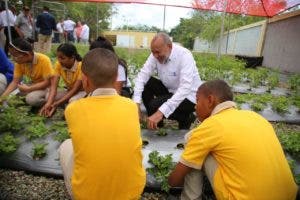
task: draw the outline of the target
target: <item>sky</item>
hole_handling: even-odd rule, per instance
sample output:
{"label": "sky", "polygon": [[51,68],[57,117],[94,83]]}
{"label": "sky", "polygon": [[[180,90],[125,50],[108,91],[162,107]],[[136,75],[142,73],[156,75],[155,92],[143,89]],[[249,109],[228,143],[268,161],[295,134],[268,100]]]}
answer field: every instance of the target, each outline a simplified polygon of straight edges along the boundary
{"label": "sky", "polygon": [[[155,26],[162,29],[163,25],[164,8],[163,6],[144,4],[115,4],[115,8],[117,9],[117,14],[113,15],[112,20],[112,27],[113,29],[127,24],[127,22],[129,26],[132,25],[143,24],[141,25]],[[165,27],[168,31],[172,28],[179,24],[181,18],[189,18],[191,13],[192,9],[176,7],[172,7],[168,6],[170,7],[166,7],[166,14]]]}

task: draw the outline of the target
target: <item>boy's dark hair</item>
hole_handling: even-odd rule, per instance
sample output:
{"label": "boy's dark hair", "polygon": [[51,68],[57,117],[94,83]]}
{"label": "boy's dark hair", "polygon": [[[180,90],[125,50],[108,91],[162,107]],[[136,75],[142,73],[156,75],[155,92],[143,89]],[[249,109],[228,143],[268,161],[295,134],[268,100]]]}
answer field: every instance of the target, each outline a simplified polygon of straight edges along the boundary
{"label": "boy's dark hair", "polygon": [[[97,48],[102,48],[107,49],[115,53],[115,51],[111,42],[106,38],[102,36],[99,36],[96,40],[92,42],[90,46],[90,50]],[[118,58],[118,63],[123,66],[125,70],[126,81],[127,83],[127,74],[128,76],[127,67],[127,63],[124,59]]]}
{"label": "boy's dark hair", "polygon": [[49,7],[45,6],[43,8],[44,11],[49,11],[50,10]]}
{"label": "boy's dark hair", "polygon": [[31,44],[25,39],[20,38],[16,38],[18,39],[13,40],[10,45],[10,47],[15,48],[17,50],[19,50],[29,52],[33,52],[33,48]]}
{"label": "boy's dark hair", "polygon": [[73,44],[69,43],[65,43],[58,46],[60,47],[57,48],[57,52],[62,52],[65,56],[69,57],[73,57],[78,61],[82,61],[82,59],[80,55],[78,53],[76,48]]}
{"label": "boy's dark hair", "polygon": [[217,97],[220,102],[221,103],[227,101],[232,101],[233,99],[233,94],[230,87],[229,86],[225,81],[221,80],[212,80],[204,83],[199,87],[197,93],[202,92],[200,93],[204,93],[207,97],[209,95],[213,95]]}
{"label": "boy's dark hair", "polygon": [[82,71],[91,81],[96,87],[100,87],[104,85],[111,84],[113,84],[116,79],[117,75],[118,67],[118,59],[116,55],[112,52],[110,50],[99,48],[95,48],[97,49],[90,50],[84,57],[82,63]]}

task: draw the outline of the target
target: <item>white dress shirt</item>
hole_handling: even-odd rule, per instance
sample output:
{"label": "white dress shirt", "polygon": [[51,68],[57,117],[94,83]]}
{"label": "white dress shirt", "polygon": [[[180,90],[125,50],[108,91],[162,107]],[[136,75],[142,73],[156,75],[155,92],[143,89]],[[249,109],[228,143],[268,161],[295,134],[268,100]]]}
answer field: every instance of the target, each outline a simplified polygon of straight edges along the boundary
{"label": "white dress shirt", "polygon": [[89,27],[85,24],[82,26],[82,30],[80,36],[81,39],[88,40],[89,38]]}
{"label": "white dress shirt", "polygon": [[196,104],[196,94],[198,87],[202,84],[194,58],[189,50],[173,43],[171,53],[167,62],[163,64],[159,63],[157,59],[151,54],[142,68],[139,73],[135,80],[135,85],[133,99],[136,103],[141,103],[142,98],[141,97],[144,89],[144,85],[147,83],[151,76],[156,75],[154,74],[156,71],[159,78],[168,90],[169,92],[174,94],[171,98],[166,101],[159,109],[164,115],[167,118],[172,114],[182,101],[186,98],[192,102]]}
{"label": "white dress shirt", "polygon": [[117,81],[124,82],[123,86],[121,87],[131,87],[131,84],[129,79],[128,76],[126,78],[126,72],[124,66],[123,66],[119,64],[118,67],[118,74]]}
{"label": "white dress shirt", "polygon": [[73,31],[76,24],[75,22],[69,19],[67,21],[66,19],[63,23],[63,29],[66,31]]}
{"label": "white dress shirt", "polygon": [[8,22],[7,19],[6,10],[3,10],[0,14],[0,27],[3,26],[3,27],[7,27],[8,25],[8,24],[12,27],[14,27],[15,23],[15,19],[16,19],[12,12],[9,9],[8,12]]}

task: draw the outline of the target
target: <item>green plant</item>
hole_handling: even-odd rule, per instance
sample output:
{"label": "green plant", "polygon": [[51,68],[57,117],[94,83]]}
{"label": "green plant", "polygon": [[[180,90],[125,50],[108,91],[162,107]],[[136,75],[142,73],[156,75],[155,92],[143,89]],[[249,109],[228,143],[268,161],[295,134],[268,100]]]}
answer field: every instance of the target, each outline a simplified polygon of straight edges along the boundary
{"label": "green plant", "polygon": [[287,113],[288,111],[288,110],[290,103],[286,97],[282,96],[276,98],[275,99],[274,97],[271,103],[272,109],[277,112],[281,114]]}
{"label": "green plant", "polygon": [[32,153],[33,159],[38,160],[46,155],[47,151],[46,153],[46,149],[47,143],[33,143],[33,155]]}
{"label": "green plant", "polygon": [[30,120],[27,114],[30,109],[30,107],[25,105],[25,103],[22,98],[21,98],[17,96],[10,96],[3,99],[2,100],[2,105],[0,102],[0,122],[1,120],[0,127],[0,132],[4,132],[8,131],[17,132],[23,128],[24,124],[25,124]]}
{"label": "green plant", "polygon": [[295,75],[291,75],[293,76],[289,77],[288,82],[289,88],[296,91],[297,93],[300,86],[300,75],[298,74]]}
{"label": "green plant", "polygon": [[17,148],[19,143],[19,139],[15,138],[11,133],[7,133],[3,135],[0,139],[0,153],[11,153],[15,152]]}
{"label": "green plant", "polygon": [[37,117],[32,117],[32,123],[28,126],[27,126],[25,130],[25,134],[29,139],[40,138],[48,134],[49,132],[49,130],[46,126],[44,120],[44,118],[36,116]]}
{"label": "green plant", "polygon": [[62,142],[67,139],[71,137],[70,136],[68,132],[67,125],[65,121],[57,121],[52,124],[50,128],[50,132],[54,132],[57,134],[54,137],[54,139],[60,142]]}
{"label": "green plant", "polygon": [[173,162],[172,161],[172,154],[169,154],[165,156],[161,156],[158,151],[154,151],[149,154],[149,161],[147,161],[153,165],[153,167],[151,168],[147,168],[147,171],[155,177],[157,181],[161,182],[161,187],[162,191],[168,192],[170,188],[170,187],[167,180],[169,175],[171,171],[175,166]]}
{"label": "green plant", "polygon": [[274,71],[276,72],[272,72],[267,78],[267,83],[268,89],[267,91],[269,92],[277,86],[279,82],[279,71]]}
{"label": "green plant", "polygon": [[166,129],[162,128],[161,128],[157,131],[157,135],[160,136],[166,136],[167,134],[167,133]]}
{"label": "green plant", "polygon": [[253,102],[251,105],[251,109],[252,109],[257,112],[261,111],[265,108],[265,104],[264,104],[260,102]]}
{"label": "green plant", "polygon": [[291,154],[293,156],[298,159],[300,159],[300,132],[294,131],[287,131],[283,132],[279,132],[278,135],[279,140],[282,145],[284,150]]}

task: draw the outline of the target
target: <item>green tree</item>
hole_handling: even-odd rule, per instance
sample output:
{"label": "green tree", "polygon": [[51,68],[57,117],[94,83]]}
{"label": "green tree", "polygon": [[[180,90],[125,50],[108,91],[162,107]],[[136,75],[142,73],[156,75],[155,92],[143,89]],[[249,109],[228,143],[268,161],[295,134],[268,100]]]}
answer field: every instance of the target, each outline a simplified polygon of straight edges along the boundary
{"label": "green tree", "polygon": [[136,24],[138,25],[128,25],[128,27],[127,29],[127,25],[124,25],[120,27],[117,27],[117,30],[130,30],[141,31],[148,32],[152,31],[154,32],[158,32],[162,31],[162,30],[155,26],[151,26],[140,24]]}

